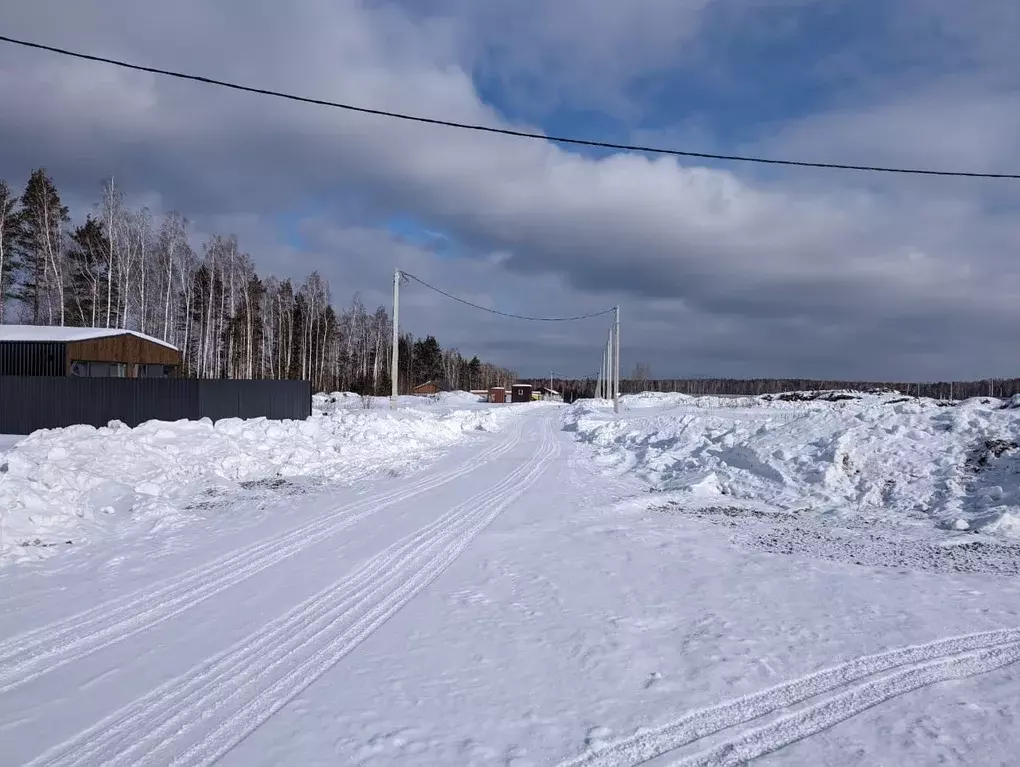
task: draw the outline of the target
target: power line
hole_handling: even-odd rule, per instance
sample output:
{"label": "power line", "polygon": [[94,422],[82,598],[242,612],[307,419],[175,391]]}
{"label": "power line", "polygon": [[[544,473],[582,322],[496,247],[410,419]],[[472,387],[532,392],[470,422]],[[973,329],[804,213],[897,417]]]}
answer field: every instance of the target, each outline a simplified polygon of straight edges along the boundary
{"label": "power line", "polygon": [[473,308],[499,316],[521,320],[540,322],[563,322],[584,320],[613,313],[616,309],[609,309],[590,314],[570,317],[538,317],[526,316],[503,312],[482,306],[449,293],[434,286],[409,273],[401,271],[402,276],[412,280],[433,291],[450,299]]}
{"label": "power line", "polygon": [[331,101],[245,85],[203,76],[145,66],[0,35],[0,41],[88,61],[108,64],[122,68],[217,86],[249,93],[406,121],[479,132],[572,145],[649,154],[722,161],[811,168],[932,176],[995,179],[1020,179],[1020,174],[977,172],[816,162],[690,151],[543,134],[428,117]]}

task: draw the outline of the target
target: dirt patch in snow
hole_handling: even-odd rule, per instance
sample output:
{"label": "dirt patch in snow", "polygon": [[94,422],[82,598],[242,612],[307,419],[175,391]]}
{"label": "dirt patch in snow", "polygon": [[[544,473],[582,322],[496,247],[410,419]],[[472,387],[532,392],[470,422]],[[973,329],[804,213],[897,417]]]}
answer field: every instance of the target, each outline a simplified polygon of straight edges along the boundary
{"label": "dirt patch in snow", "polygon": [[677,502],[671,502],[653,509],[663,513],[692,518],[727,529],[735,543],[749,549],[773,554],[816,558],[861,566],[941,573],[975,573],[1014,576],[1020,574],[1020,544],[979,538],[972,533],[946,533],[936,537],[928,537],[913,530],[900,530],[856,519],[829,519],[812,514],[742,508],[734,506],[692,507]]}
{"label": "dirt patch in snow", "polygon": [[983,445],[973,450],[968,462],[968,468],[974,471],[979,471],[987,467],[992,459],[999,459],[1004,455],[1013,451],[1020,449],[1020,445],[1013,441],[998,439],[986,440]]}

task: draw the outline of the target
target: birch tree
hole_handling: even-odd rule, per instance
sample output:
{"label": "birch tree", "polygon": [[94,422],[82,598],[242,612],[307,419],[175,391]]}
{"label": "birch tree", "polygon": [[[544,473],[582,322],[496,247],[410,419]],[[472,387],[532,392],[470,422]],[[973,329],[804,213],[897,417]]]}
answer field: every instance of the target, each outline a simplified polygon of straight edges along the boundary
{"label": "birch tree", "polygon": [[[189,244],[188,222],[179,213],[166,213],[156,225],[148,209],[129,210],[112,176],[104,181],[95,213],[69,234],[66,230],[70,215],[43,169],[35,172],[19,201],[0,184],[0,321],[10,311],[9,297],[19,298],[30,322],[133,329],[157,336],[181,348],[184,375],[203,377],[266,378],[305,378],[317,389],[341,389],[378,394],[387,391],[392,323],[384,306],[370,312],[356,291],[346,307],[335,306],[330,283],[316,271],[301,280],[296,290],[292,280],[260,275],[250,254],[242,252],[235,236],[214,234],[203,245],[200,258]],[[442,350],[434,337],[419,339],[407,333],[400,338],[401,354],[407,360],[400,384],[407,391],[423,372],[457,387],[470,379],[505,376],[501,369],[482,364],[481,373],[473,374],[455,349]]]}
{"label": "birch tree", "polygon": [[160,335],[165,340],[179,339],[178,333],[180,329],[178,319],[181,312],[182,299],[186,284],[189,263],[195,259],[187,238],[187,220],[176,212],[170,212],[164,216],[160,229],[155,259],[158,265],[161,316]]}
{"label": "birch tree", "polygon": [[105,229],[106,237],[105,272],[107,283],[105,294],[106,302],[104,309],[104,328],[115,327],[115,305],[120,301],[119,292],[115,286],[119,269],[119,251],[122,232],[124,228],[123,215],[123,198],[115,183],[114,177],[110,176],[103,183],[103,192],[100,204],[100,218]]}

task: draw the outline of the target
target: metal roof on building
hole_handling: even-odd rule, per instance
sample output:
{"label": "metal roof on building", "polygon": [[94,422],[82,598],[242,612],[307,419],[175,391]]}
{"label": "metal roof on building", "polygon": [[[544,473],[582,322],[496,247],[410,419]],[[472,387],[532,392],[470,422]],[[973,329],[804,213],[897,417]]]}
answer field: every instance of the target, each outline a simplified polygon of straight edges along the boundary
{"label": "metal roof on building", "polygon": [[0,342],[40,342],[70,343],[126,335],[130,335],[178,351],[177,347],[158,338],[135,331],[119,328],[86,328],[59,326],[21,325],[0,324]]}

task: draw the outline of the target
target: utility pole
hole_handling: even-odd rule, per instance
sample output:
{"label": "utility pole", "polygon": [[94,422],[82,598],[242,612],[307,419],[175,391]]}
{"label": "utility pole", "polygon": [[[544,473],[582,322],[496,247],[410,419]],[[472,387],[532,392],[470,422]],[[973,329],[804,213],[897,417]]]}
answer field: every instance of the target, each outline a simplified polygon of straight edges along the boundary
{"label": "utility pole", "polygon": [[601,399],[603,391],[603,382],[605,374],[605,353],[603,349],[603,353],[601,365],[596,384],[595,395],[595,399]]}
{"label": "utility pole", "polygon": [[614,335],[615,348],[614,373],[614,412],[619,414],[620,406],[620,309],[619,304],[615,308]]}
{"label": "utility pole", "polygon": [[613,328],[609,327],[609,334],[606,339],[606,400],[613,396]]}
{"label": "utility pole", "polygon": [[391,409],[395,409],[397,405],[399,370],[399,287],[401,275],[399,269],[395,269],[393,283],[393,315],[392,322],[393,326],[391,360]]}

